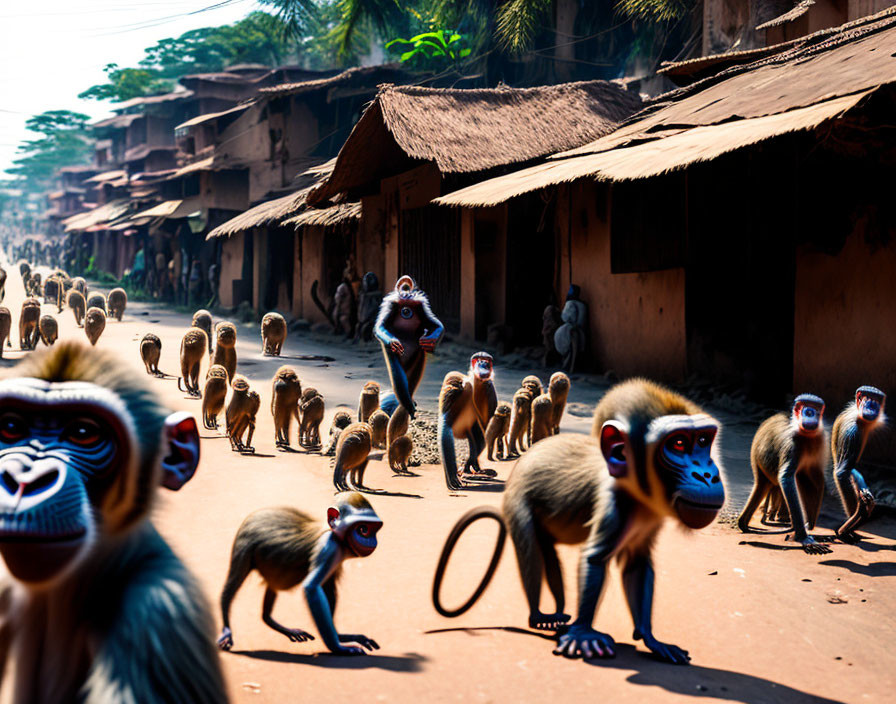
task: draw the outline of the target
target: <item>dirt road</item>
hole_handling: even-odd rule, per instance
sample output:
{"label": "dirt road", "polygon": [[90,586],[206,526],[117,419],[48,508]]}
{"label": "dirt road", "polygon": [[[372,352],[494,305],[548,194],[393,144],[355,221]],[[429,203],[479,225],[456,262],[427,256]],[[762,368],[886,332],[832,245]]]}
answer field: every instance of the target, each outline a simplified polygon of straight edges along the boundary
{"label": "dirt road", "polygon": [[[509,546],[490,589],[472,610],[454,621],[437,616],[429,600],[433,570],[446,535],[456,519],[474,505],[500,503],[500,493],[469,490],[449,496],[439,466],[422,466],[416,478],[394,478],[383,461],[373,461],[364,479],[371,486],[421,497],[370,497],[384,521],[379,549],[368,559],[347,562],[336,619],[338,628],[375,637],[383,649],[368,657],[340,658],[326,654],[320,640],[295,645],[260,623],[262,591],[258,578],[251,576],[238,595],[232,611],[235,650],[222,656],[234,702],[286,702],[315,700],[515,702],[674,702],[695,700],[742,702],[891,702],[896,684],[894,645],[896,598],[896,526],[892,520],[878,520],[865,532],[870,538],[857,546],[835,545],[833,554],[811,558],[776,536],[743,536],[722,523],[690,535],[669,525],[662,533],[656,549],[657,590],[653,624],[658,637],[689,649],[694,664],[680,668],[656,662],[631,638],[632,626],[616,574],[612,574],[595,626],[615,636],[620,648],[615,660],[589,662],[564,660],[551,654],[551,638],[527,629],[525,602]],[[270,379],[279,364],[295,365],[303,382],[319,389],[328,402],[324,433],[337,404],[356,405],[359,388],[369,377],[388,384],[378,349],[329,344],[291,334],[281,359],[262,357],[257,325],[239,327],[238,368],[262,395],[255,456],[234,455],[225,438],[203,431],[202,461],[195,479],[177,495],[165,493],[154,517],[157,526],[199,578],[216,610],[234,532],[247,513],[265,506],[292,505],[324,518],[333,493],[329,459],[312,454],[276,452],[270,413]],[[143,376],[137,341],[151,330],[163,340],[161,370],[176,375],[179,342],[190,317],[146,305],[130,304],[122,322],[110,321],[97,346],[116,351]],[[449,603],[460,603],[478,581],[492,550],[495,529],[488,525],[469,531],[455,555],[445,587]],[[731,502],[740,507],[749,479],[748,446],[756,422],[713,408],[726,425],[723,443]],[[576,380],[563,430],[587,432],[590,410],[606,385],[598,379]],[[447,369],[464,367],[463,354],[443,351],[431,366],[418,398],[422,408],[434,410],[438,384]],[[315,630],[300,592],[280,595],[274,616],[287,626]],[[171,407],[199,413],[200,403],[178,392],[174,380],[148,380]],[[575,609],[576,549],[562,549],[568,609]],[[17,269],[10,265],[6,299],[16,328],[23,292]],[[502,370],[498,360],[498,388],[507,399],[525,374],[542,370]],[[59,316],[61,338],[84,337],[68,309]],[[838,507],[828,499],[821,534],[829,534]],[[496,463],[500,478],[508,476],[512,464]],[[301,355],[326,355],[335,361],[296,359]],[[4,354],[11,361],[22,356],[16,346]]]}

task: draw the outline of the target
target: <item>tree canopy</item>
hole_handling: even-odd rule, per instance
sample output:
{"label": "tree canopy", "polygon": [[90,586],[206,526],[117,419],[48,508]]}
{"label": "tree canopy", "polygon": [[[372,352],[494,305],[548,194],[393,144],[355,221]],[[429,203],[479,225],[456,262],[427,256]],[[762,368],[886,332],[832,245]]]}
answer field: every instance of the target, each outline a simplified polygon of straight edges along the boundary
{"label": "tree canopy", "polygon": [[89,136],[87,127],[89,116],[66,110],[53,110],[31,117],[26,123],[26,128],[40,137],[25,141],[17,149],[18,157],[6,172],[14,177],[14,185],[27,191],[38,192],[50,189],[53,185],[56,171],[61,167],[88,163],[92,152],[92,142]]}

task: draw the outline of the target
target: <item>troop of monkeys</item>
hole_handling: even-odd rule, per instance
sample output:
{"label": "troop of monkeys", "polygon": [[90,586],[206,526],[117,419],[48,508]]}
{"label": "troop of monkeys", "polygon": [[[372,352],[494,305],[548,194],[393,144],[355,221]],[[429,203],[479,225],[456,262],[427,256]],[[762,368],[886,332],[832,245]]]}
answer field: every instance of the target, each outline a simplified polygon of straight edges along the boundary
{"label": "troop of monkeys", "polygon": [[[151,525],[150,515],[158,485],[175,491],[191,480],[200,459],[198,423],[184,411],[167,415],[157,398],[118,356],[68,340],[30,355],[0,378],[0,550],[8,571],[0,583],[0,664],[14,662],[14,701],[164,701],[223,702],[227,699],[208,606],[196,581]],[[449,534],[435,573],[432,601],[441,615],[454,616],[468,610],[488,586],[510,532],[529,609],[528,626],[557,633],[556,655],[587,658],[615,656],[614,638],[591,628],[611,560],[619,563],[626,598],[635,625],[633,637],[663,661],[686,665],[688,651],[657,639],[652,626],[654,575],[651,556],[661,524],[669,517],[687,529],[701,529],[713,523],[726,498],[716,439],[721,425],[686,397],[641,378],[617,384],[595,406],[591,435],[557,434],[553,415],[564,392],[553,380],[546,394],[530,380],[514,397],[514,409],[532,406],[529,419],[511,417],[505,433],[487,431],[498,415],[491,382],[492,360],[482,353],[473,356],[469,375],[447,374],[439,400],[442,458],[448,484],[484,473],[475,454],[484,427],[506,459],[530,444],[506,480],[502,509],[477,508],[464,515]],[[271,617],[277,592],[300,585],[321,639],[332,653],[351,655],[380,647],[365,635],[341,633],[335,628],[336,584],[344,560],[372,555],[382,521],[362,493],[339,492],[322,523],[294,508],[265,509],[249,514],[236,533],[221,602],[223,628],[216,644],[226,650],[234,644],[228,613],[235,593],[254,569],[265,581],[262,621],[294,642],[313,639],[307,631],[283,626]],[[742,528],[764,497],[767,517],[782,518],[782,499],[795,532],[809,552],[817,551],[803,530],[805,506],[812,525],[820,498],[817,468],[823,445],[821,399],[806,395],[796,398],[791,416],[775,416],[759,427],[751,454],[757,483],[742,517]],[[884,394],[873,387],[860,387],[854,405],[839,415],[833,430],[834,473],[849,516],[837,535],[849,540],[874,503],[856,466],[869,433],[883,418]],[[441,605],[441,585],[453,547],[467,526],[483,517],[499,522],[498,543],[484,579],[466,603],[452,611]],[[387,429],[399,411],[413,419],[419,367],[408,376],[404,342],[391,327],[401,349],[382,339],[396,392]],[[557,544],[582,544],[576,618],[565,613],[563,577],[556,550]],[[225,343],[212,359],[224,372],[213,377],[237,387],[234,345]],[[453,465],[453,437],[470,440],[471,455],[462,474]],[[277,373],[273,391],[288,398],[291,417],[298,379]],[[199,335],[185,334],[184,347],[207,353],[209,336],[200,317]],[[140,347],[149,373],[158,374],[158,346],[145,338]],[[372,385],[362,390],[359,416],[376,414]],[[193,394],[199,391],[192,356],[182,371]],[[554,602],[554,610],[541,610],[541,582],[546,580]],[[336,456],[353,435],[349,423],[338,437]],[[235,332],[219,323],[215,339],[235,339]],[[389,332],[392,322],[381,314],[377,324]],[[388,416],[389,398],[382,398],[378,406]],[[405,322],[418,312],[397,310]]]}

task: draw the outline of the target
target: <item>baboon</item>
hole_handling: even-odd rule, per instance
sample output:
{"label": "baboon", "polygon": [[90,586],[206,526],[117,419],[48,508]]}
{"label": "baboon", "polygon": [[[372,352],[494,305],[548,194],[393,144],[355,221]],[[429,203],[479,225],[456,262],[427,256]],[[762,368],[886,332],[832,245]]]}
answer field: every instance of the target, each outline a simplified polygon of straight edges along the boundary
{"label": "baboon", "polygon": [[83,294],[79,291],[73,288],[68,294],[67,299],[68,305],[72,310],[78,327],[83,327],[83,321],[86,309],[86,304]]}
{"label": "baboon", "polygon": [[0,383],[0,407],[7,416],[0,423],[5,430],[0,448],[0,472],[19,499],[2,501],[0,551],[6,564],[0,588],[0,639],[3,661],[11,670],[10,702],[191,702],[209,704],[228,701],[214,640],[214,623],[199,584],[153,527],[150,514],[159,484],[176,491],[194,474],[201,451],[195,420],[183,412],[168,415],[155,395],[139,381],[120,355],[105,353],[78,343],[63,341],[29,356]]}
{"label": "baboon", "polygon": [[526,389],[530,394],[533,400],[543,393],[543,387],[539,378],[533,375],[528,375],[521,381],[521,388]]}
{"label": "baboon", "polygon": [[389,444],[399,437],[408,433],[409,425],[409,417],[407,412],[403,406],[398,406],[390,418],[387,428],[387,452]]}
{"label": "baboon", "polygon": [[127,305],[127,295],[125,290],[121,288],[114,288],[109,292],[107,300],[108,310],[110,316],[115,318],[117,321],[121,321],[122,317]]}
{"label": "baboon", "polygon": [[[140,344],[140,355],[148,374],[158,377],[163,376],[158,367],[162,345],[160,338],[152,333],[147,333],[142,338]],[[73,289],[70,294],[79,292]]]}
{"label": "baboon", "polygon": [[295,370],[289,366],[282,366],[277,371],[272,382],[272,393],[271,410],[274,422],[275,436],[275,443],[278,448],[290,448],[290,443],[289,437],[293,418],[300,425],[299,403],[302,393],[301,383]]}
{"label": "baboon", "polygon": [[216,341],[212,361],[213,364],[219,364],[227,370],[228,376],[232,383],[236,375],[237,359],[235,347],[237,331],[235,326],[231,322],[222,321],[217,324],[216,329]]}
{"label": "baboon", "polygon": [[96,292],[89,295],[87,299],[87,308],[98,308],[103,311],[104,315],[107,312],[106,307],[106,298],[100,292]]}
{"label": "baboon", "polygon": [[87,337],[91,344],[95,346],[106,325],[106,316],[102,309],[94,307],[90,307],[87,311],[85,317],[84,329]]}
{"label": "baboon", "polygon": [[359,399],[359,408],[358,412],[359,422],[367,422],[370,417],[379,407],[380,385],[374,381],[367,381],[364,385],[361,391]]}
{"label": "baboon", "polygon": [[212,324],[213,320],[210,312],[204,309],[200,309],[194,313],[191,325],[200,329],[206,333],[208,342],[208,351],[209,355],[212,355],[212,341],[213,337],[212,332]]}
{"label": "baboon", "polygon": [[39,334],[40,302],[35,297],[28,297],[23,303],[20,318],[20,349],[25,350],[31,350],[35,349],[39,338]]}
{"label": "baboon", "polygon": [[550,379],[548,392],[552,402],[552,434],[559,434],[559,427],[567,401],[567,399],[571,384],[568,376],[562,371],[553,373]]}
{"label": "baboon", "polygon": [[[61,313],[63,309],[63,302],[66,300],[63,279],[59,276],[54,274],[47,277],[43,287],[44,299],[46,303],[51,303],[57,305],[57,313]],[[39,280],[36,281],[35,287],[39,287]]]}
{"label": "baboon", "polygon": [[324,399],[315,388],[309,387],[303,391],[300,402],[299,445],[306,449],[319,449],[321,445],[319,427],[323,419],[325,408]]}
{"label": "baboon", "polygon": [[[254,434],[256,417],[260,404],[260,398],[256,391],[251,390],[247,379],[243,375],[238,375],[231,382],[232,394],[225,413],[226,429],[233,451],[255,453],[251,443]],[[248,431],[247,439],[243,442],[243,435]]]}
{"label": "baboon", "polygon": [[0,306],[0,359],[3,359],[3,344],[5,340],[7,346],[11,347],[11,341],[10,337],[11,331],[11,314],[8,308],[4,306]]}
{"label": "baboon", "polygon": [[58,328],[57,321],[50,315],[43,315],[39,320],[39,331],[40,337],[45,346],[52,346],[58,338]]}
{"label": "baboon", "polygon": [[333,479],[334,486],[337,491],[371,491],[363,485],[363,479],[372,446],[372,429],[368,423],[354,423],[343,430],[337,443]]}
{"label": "baboon", "polygon": [[[614,657],[614,638],[591,627],[601,597],[609,561],[615,557],[620,563],[624,590],[635,625],[634,636],[659,658],[680,665],[689,661],[687,650],[659,641],[653,634],[651,619],[654,578],[651,555],[657,535],[666,517],[675,518],[684,528],[701,529],[710,524],[721,510],[725,496],[719,459],[712,449],[720,425],[689,400],[654,383],[638,378],[611,388],[596,407],[591,439],[566,435],[551,436],[539,442],[518,462],[506,483],[502,510],[484,506],[466,513],[451,531],[437,566],[433,588],[433,602],[440,615],[457,616],[470,608],[484,591],[498,564],[507,530],[511,535],[529,608],[529,627],[555,631],[568,623],[562,575],[555,544],[584,544],[580,561],[578,612],[575,620],[559,637],[555,653],[569,657]],[[458,609],[446,610],[441,601],[441,585],[451,552],[466,527],[483,517],[494,518],[500,525],[498,543],[486,575],[472,597]],[[540,594],[545,578],[556,605],[555,613],[543,613],[540,608]]]}
{"label": "baboon", "polygon": [[409,435],[404,434],[396,438],[389,444],[387,454],[390,468],[397,474],[410,474],[408,467],[408,461],[413,450],[413,443]]}
{"label": "baboon", "polygon": [[228,574],[221,596],[223,629],[217,643],[222,650],[229,650],[233,645],[233,635],[230,627],[229,612],[234,596],[253,569],[258,571],[265,583],[262,617],[264,623],[293,642],[311,641],[315,637],[301,629],[287,628],[273,619],[272,612],[278,591],[291,589],[301,584],[311,614],[322,640],[331,652],[344,655],[357,655],[379,647],[374,640],[359,634],[339,634],[333,621],[336,603],[336,588],[344,559],[370,556],[377,546],[376,533],[383,524],[367,500],[357,492],[337,495],[334,506],[328,508],[326,526],[314,520],[307,514],[292,508],[275,508],[258,510],[248,516],[241,525],[234,540]]}
{"label": "baboon", "polygon": [[[181,376],[178,380],[178,389],[186,392],[192,397],[200,397],[199,383],[200,369],[201,362],[206,353],[207,341],[205,333],[200,329],[191,327],[183,336],[180,349]],[[181,379],[183,380],[185,388],[181,388]]]}
{"label": "baboon", "polygon": [[518,457],[525,449],[523,442],[527,439],[531,413],[532,396],[527,389],[521,388],[514,395],[512,402],[512,413],[508,438],[506,459]]}
{"label": "baboon", "polygon": [[370,415],[368,421],[372,431],[372,445],[374,449],[386,449],[387,429],[389,424],[390,418],[384,411],[377,409],[374,413]]}
{"label": "baboon", "polygon": [[87,287],[85,279],[81,277],[74,277],[71,281],[71,288],[80,292],[82,296],[86,299],[87,291]]}
{"label": "baboon", "polygon": [[530,441],[532,444],[553,434],[553,404],[549,394],[543,393],[532,402],[531,410]]}
{"label": "baboon", "polygon": [[263,342],[263,354],[271,356],[280,356],[281,352],[282,346],[287,336],[287,326],[285,318],[277,312],[268,312],[263,318],[261,324],[261,334]]}
{"label": "baboon", "polygon": [[321,450],[321,454],[325,456],[331,456],[335,455],[335,449],[342,431],[353,423],[351,412],[346,409],[341,410],[337,410],[331,423],[327,445]]}
{"label": "baboon", "polygon": [[493,462],[496,454],[498,459],[504,459],[508,453],[506,450],[507,442],[507,435],[510,425],[511,406],[505,402],[500,402],[486,429],[485,438],[488,460]]}
{"label": "baboon", "polygon": [[754,479],[754,485],[749,498],[737,521],[741,532],[749,532],[749,520],[770,489],[780,487],[790,517],[795,539],[801,543],[807,554],[825,554],[832,551],[829,547],[814,540],[807,532],[815,527],[824,492],[825,435],[822,421],[825,404],[822,399],[811,394],[800,394],[794,401],[790,414],[778,413],[767,419],[761,424],[753,439],[750,456]]}
{"label": "baboon", "polygon": [[202,401],[202,415],[204,428],[211,430],[218,429],[218,417],[223,409],[229,381],[226,370],[221,365],[211,365],[207,374]]}

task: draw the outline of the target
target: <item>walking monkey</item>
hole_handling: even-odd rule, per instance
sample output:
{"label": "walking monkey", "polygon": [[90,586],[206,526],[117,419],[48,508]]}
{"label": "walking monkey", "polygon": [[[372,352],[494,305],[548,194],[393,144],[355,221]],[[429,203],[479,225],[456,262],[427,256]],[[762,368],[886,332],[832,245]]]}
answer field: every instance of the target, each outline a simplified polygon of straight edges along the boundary
{"label": "walking monkey", "polygon": [[230,322],[222,321],[217,324],[216,329],[216,341],[212,360],[212,364],[219,364],[224,367],[232,384],[236,375],[237,357],[235,348],[237,333],[236,327]]}
{"label": "walking monkey", "polygon": [[[239,452],[255,453],[255,449],[252,445],[252,440],[255,430],[256,418],[260,405],[260,397],[257,392],[251,390],[247,379],[241,374],[231,381],[232,394],[225,413],[226,431],[231,443],[232,450]],[[243,436],[246,432],[247,436],[244,443]]]}
{"label": "walking monkey", "polygon": [[147,333],[142,338],[140,344],[140,350],[141,358],[146,368],[147,374],[159,377],[163,375],[158,366],[162,345],[160,338],[153,333]]}
{"label": "walking monkey", "polygon": [[360,394],[358,416],[360,422],[368,422],[370,417],[380,406],[380,385],[374,381],[369,381],[364,384]]}
{"label": "walking monkey", "polygon": [[299,402],[302,392],[301,383],[295,370],[289,366],[281,366],[277,371],[272,382],[272,391],[271,412],[274,420],[275,438],[275,443],[278,448],[290,448],[289,435],[293,418],[299,425],[301,421],[299,413]]}
{"label": "walking monkey", "polygon": [[569,378],[563,371],[557,371],[550,378],[548,392],[551,398],[553,406],[552,416],[553,415],[552,423],[553,429],[552,434],[559,434],[559,426],[564,412],[571,383]]}
{"label": "walking monkey", "polygon": [[[178,380],[178,389],[186,392],[193,397],[200,397],[199,383],[200,369],[201,362],[205,355],[207,344],[207,339],[204,331],[198,328],[191,327],[183,336],[180,349],[181,376]],[[184,382],[185,389],[181,387],[181,378]]]}
{"label": "walking monkey", "polygon": [[211,365],[207,374],[202,400],[202,416],[204,428],[210,430],[218,429],[218,417],[224,408],[225,400],[229,381],[226,370],[221,365]]}
{"label": "walking monkey", "polygon": [[98,340],[105,328],[106,324],[106,316],[103,309],[94,306],[88,308],[85,317],[84,329],[87,337],[92,346],[95,346]]}
{"label": "walking monkey", "polygon": [[263,354],[271,356],[280,356],[281,352],[282,346],[287,336],[287,326],[285,318],[281,314],[274,312],[268,312],[263,318],[261,324],[261,334],[263,342]]}

